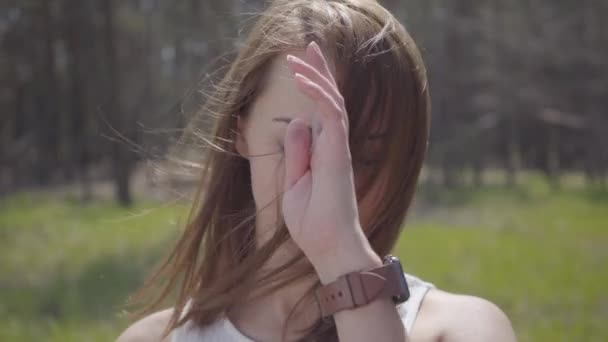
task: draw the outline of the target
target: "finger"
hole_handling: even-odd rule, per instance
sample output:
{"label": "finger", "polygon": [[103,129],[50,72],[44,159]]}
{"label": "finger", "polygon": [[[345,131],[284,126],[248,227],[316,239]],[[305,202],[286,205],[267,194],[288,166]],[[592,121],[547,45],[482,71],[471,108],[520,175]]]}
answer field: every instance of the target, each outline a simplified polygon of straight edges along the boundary
{"label": "finger", "polygon": [[313,151],[315,146],[317,145],[318,136],[319,136],[322,129],[322,125],[319,116],[322,115],[317,112],[313,114],[311,122],[311,130],[312,140],[311,151]]}
{"label": "finger", "polygon": [[[342,144],[344,142],[348,146],[348,122],[341,110],[333,100],[321,87],[300,74],[296,74],[295,77],[298,88],[306,95],[313,99],[317,105],[322,128],[323,131],[328,130],[329,132],[330,139],[338,144]],[[317,140],[315,136],[315,145]]]}
{"label": "finger", "polygon": [[310,128],[300,119],[294,119],[289,124],[286,130],[284,141],[285,165],[285,172],[284,191],[290,190],[306,172],[309,168],[310,160],[310,156],[309,152],[311,140]]}
{"label": "finger", "polygon": [[337,88],[337,84],[333,75],[330,69],[326,59],[318,44],[314,40],[306,47],[306,53],[307,61],[309,62],[316,68]]}
{"label": "finger", "polygon": [[306,48],[306,55],[307,61],[314,67],[322,73],[334,86],[337,90],[340,95],[341,103],[343,109],[344,119],[345,124],[348,130],[349,123],[348,114],[347,116],[345,100],[340,91],[336,81],[327,61],[319,45],[313,40]]}
{"label": "finger", "polygon": [[344,99],[337,88],[333,82],[329,80],[316,68],[310,64],[303,60],[297,57],[292,55],[287,56],[288,65],[294,73],[300,73],[319,85],[329,94],[334,98],[334,101],[342,107],[344,103]]}
{"label": "finger", "polygon": [[297,85],[300,90],[314,100],[317,104],[321,112],[321,116],[325,122],[329,119],[333,121],[340,120],[343,118],[342,109],[328,93],[320,86],[302,74],[296,73],[294,77]]}

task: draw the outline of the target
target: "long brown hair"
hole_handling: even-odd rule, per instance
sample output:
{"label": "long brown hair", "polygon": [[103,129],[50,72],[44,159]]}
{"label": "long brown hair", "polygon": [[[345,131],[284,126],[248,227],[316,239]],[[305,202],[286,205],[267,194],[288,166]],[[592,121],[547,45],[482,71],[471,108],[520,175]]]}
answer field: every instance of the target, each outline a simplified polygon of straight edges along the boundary
{"label": "long brown hair", "polygon": [[[200,182],[184,231],[165,263],[149,282],[148,286],[163,280],[162,291],[143,313],[152,311],[175,291],[176,301],[167,332],[189,321],[198,326],[208,325],[235,306],[254,289],[266,289],[261,295],[302,279],[315,276],[314,270],[302,253],[271,272],[260,276],[257,272],[279,247],[290,238],[286,227],[282,223],[268,242],[256,249],[255,239],[255,206],[251,190],[249,161],[236,153],[237,117],[246,115],[264,84],[265,76],[272,61],[279,54],[290,50],[304,49],[312,39],[319,44],[334,64],[339,88],[345,99],[350,125],[349,139],[356,178],[364,141],[370,134],[370,122],[384,120],[388,129],[382,155],[377,156],[389,170],[383,181],[391,186],[384,187],[372,220],[362,224],[369,241],[379,256],[391,252],[401,231],[406,213],[410,205],[426,151],[429,126],[429,101],[425,67],[415,43],[400,23],[375,0],[283,0],[273,2],[259,17],[222,80],[214,87],[197,118],[213,119],[212,135],[195,134],[202,142],[203,162]],[[334,323],[320,320],[306,331],[305,340],[338,341]],[[356,191],[358,200],[365,195],[379,172],[379,167],[364,182],[357,182]],[[297,304],[313,297],[313,286]]]}

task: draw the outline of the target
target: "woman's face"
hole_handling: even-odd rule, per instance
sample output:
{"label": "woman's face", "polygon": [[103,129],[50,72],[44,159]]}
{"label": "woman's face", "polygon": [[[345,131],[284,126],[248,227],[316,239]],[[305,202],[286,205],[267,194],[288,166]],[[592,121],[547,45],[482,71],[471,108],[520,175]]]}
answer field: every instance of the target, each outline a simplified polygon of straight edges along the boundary
{"label": "woman's face", "polygon": [[[246,118],[239,119],[239,130],[241,137],[237,139],[236,146],[239,153],[249,159],[251,174],[251,185],[257,211],[256,222],[258,237],[264,239],[270,237],[277,225],[276,219],[277,215],[276,211],[279,206],[275,202],[282,191],[284,172],[283,142],[288,121],[298,117],[311,126],[316,109],[315,103],[304,94],[299,91],[285,60],[286,54],[281,54],[274,60],[269,72],[266,86],[254,102]],[[375,181],[367,195],[359,203],[359,215],[362,226],[366,228],[381,193],[381,182]],[[355,179],[357,183],[361,182],[374,165],[367,162],[360,162],[353,159]],[[364,154],[373,155],[375,149],[380,147],[378,139],[369,140],[364,145]],[[301,52],[290,52],[305,60],[305,53]],[[375,179],[382,179],[381,175]]]}

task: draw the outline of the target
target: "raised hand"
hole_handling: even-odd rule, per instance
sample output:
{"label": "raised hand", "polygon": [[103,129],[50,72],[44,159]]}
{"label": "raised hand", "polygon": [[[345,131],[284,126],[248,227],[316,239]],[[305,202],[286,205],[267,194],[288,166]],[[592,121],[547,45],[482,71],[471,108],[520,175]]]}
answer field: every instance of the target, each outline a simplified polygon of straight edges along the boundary
{"label": "raised hand", "polygon": [[343,98],[339,91],[328,64],[318,45],[313,42],[306,49],[305,60],[292,55],[287,55],[287,61],[299,90],[311,98],[316,103],[317,111],[313,116],[313,126],[311,130],[302,120],[295,119],[289,123],[285,137],[285,179],[282,209],[285,222],[295,243],[300,247],[315,267],[323,280],[329,281],[341,274],[361,267],[375,265],[379,262],[378,256],[374,254],[362,230],[359,220],[351,155],[348,142],[348,119]]}

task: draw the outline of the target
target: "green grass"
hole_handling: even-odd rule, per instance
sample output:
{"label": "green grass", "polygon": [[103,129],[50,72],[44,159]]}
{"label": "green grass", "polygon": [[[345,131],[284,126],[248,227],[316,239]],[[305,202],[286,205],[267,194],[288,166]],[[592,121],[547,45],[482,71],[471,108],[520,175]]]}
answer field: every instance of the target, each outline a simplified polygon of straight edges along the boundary
{"label": "green grass", "polygon": [[25,194],[11,198],[0,205],[0,341],[105,341],[115,339],[118,332],[125,327],[126,321],[121,313],[128,295],[136,289],[151,269],[167,251],[178,231],[178,221],[186,212],[183,207],[154,204],[142,204],[132,210],[126,210],[109,203],[96,203],[92,205],[82,205],[70,200],[59,200],[46,196]]}
{"label": "green grass", "polygon": [[[605,268],[608,258],[608,196],[605,192],[568,189],[553,191],[538,181],[530,181],[524,186],[515,188],[487,187],[481,190],[421,192],[419,210],[407,224],[396,251],[406,269],[448,291],[478,295],[497,303],[512,320],[520,341],[604,341],[608,336],[608,273]],[[112,341],[128,323],[121,311],[127,296],[140,285],[146,274],[168,249],[178,231],[186,212],[183,206],[142,203],[129,211],[107,203],[81,205],[71,199],[54,199],[47,195],[23,194],[0,201],[0,341]]]}
{"label": "green grass", "polygon": [[549,188],[531,186],[506,190],[502,188],[487,188],[482,191],[459,191],[442,194],[448,208],[434,210],[422,217],[415,217],[402,235],[397,248],[408,270],[435,283],[438,287],[451,291],[482,296],[498,304],[510,317],[521,341],[606,341],[608,330],[605,324],[608,320],[608,274],[606,266],[608,261],[608,197],[605,193],[590,191],[553,192]]}

